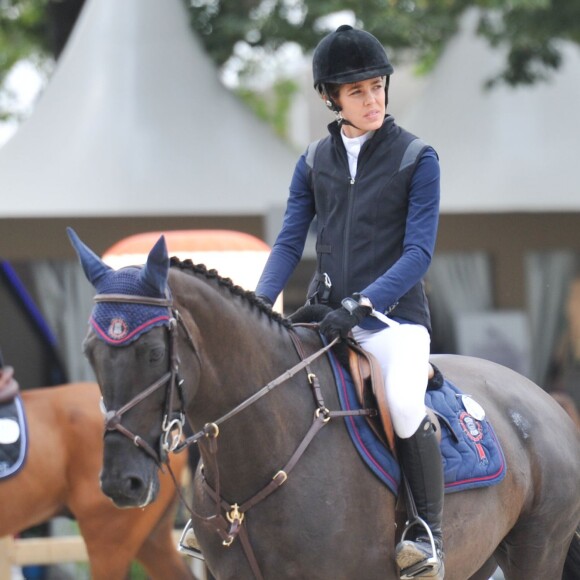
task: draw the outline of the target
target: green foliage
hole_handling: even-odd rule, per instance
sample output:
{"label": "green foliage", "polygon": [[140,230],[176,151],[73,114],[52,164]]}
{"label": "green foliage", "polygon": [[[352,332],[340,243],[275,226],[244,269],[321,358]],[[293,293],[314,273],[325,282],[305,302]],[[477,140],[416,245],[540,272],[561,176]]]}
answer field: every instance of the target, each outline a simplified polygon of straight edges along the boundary
{"label": "green foliage", "polygon": [[34,63],[40,71],[45,70],[51,59],[47,49],[47,40],[48,36],[46,27],[45,12],[48,0],[0,0],[0,90],[3,94],[4,99],[8,101],[0,110],[0,120],[4,120],[15,116],[10,104],[11,95],[5,89],[6,78],[15,64],[22,60],[28,60]]}
{"label": "green foliage", "polygon": [[288,137],[287,132],[290,108],[293,96],[298,90],[298,86],[294,81],[287,79],[283,79],[275,82],[272,88],[272,94],[265,95],[247,88],[240,88],[236,92],[240,97],[254,112],[258,117],[271,125],[279,136],[284,139]]}
{"label": "green foliage", "polygon": [[46,53],[46,31],[44,17],[47,0],[0,0],[0,83],[4,80],[7,73],[15,63],[24,58],[31,58],[42,60]]}
{"label": "green foliage", "polygon": [[560,40],[568,40],[580,45],[580,1],[573,0],[365,0],[197,0],[189,2],[192,24],[200,34],[209,52],[219,65],[223,65],[234,52],[237,42],[243,42],[253,48],[272,53],[286,42],[296,42],[306,51],[311,51],[328,30],[319,25],[326,16],[341,11],[349,11],[355,15],[357,24],[375,35],[396,56],[397,49],[412,49],[417,56],[420,70],[428,70],[434,64],[449,38],[456,32],[459,19],[467,8],[476,7],[481,9],[479,32],[494,46],[508,49],[505,67],[492,82],[504,82],[511,85],[528,84],[544,79],[550,71],[558,69],[561,63]]}
{"label": "green foliage", "polygon": [[[356,24],[375,34],[384,44],[395,61],[399,50],[412,50],[419,63],[418,70],[427,71],[433,66],[449,38],[456,32],[459,19],[467,8],[477,7],[482,10],[478,31],[494,46],[504,49],[507,53],[505,66],[492,81],[514,85],[534,83],[545,78],[562,64],[561,41],[566,40],[580,45],[580,0],[221,0],[182,0],[188,8],[192,26],[200,35],[209,53],[220,67],[229,61],[241,44],[258,52],[258,56],[273,54],[286,43],[295,42],[306,52],[311,51],[328,30],[320,25],[327,16],[343,11],[349,12],[355,16]],[[69,16],[82,6],[83,0],[0,0],[0,96],[7,75],[18,60],[27,59],[50,71],[56,37],[61,36],[62,46],[74,19],[62,26],[67,10]],[[0,102],[0,118],[8,113]]]}
{"label": "green foliage", "polygon": [[501,3],[497,10],[483,14],[479,26],[479,32],[487,38],[493,46],[507,48],[507,62],[505,67],[490,84],[504,82],[510,85],[529,85],[548,78],[550,72],[558,69],[562,62],[560,46],[563,40],[580,44],[580,3],[576,0],[512,0],[512,2]]}

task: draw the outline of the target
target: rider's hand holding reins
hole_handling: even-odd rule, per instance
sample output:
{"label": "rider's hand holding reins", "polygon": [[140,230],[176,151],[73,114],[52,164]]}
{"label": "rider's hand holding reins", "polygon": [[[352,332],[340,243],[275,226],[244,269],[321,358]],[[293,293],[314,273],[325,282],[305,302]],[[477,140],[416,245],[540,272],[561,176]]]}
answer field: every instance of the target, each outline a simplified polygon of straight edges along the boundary
{"label": "rider's hand holding reins", "polygon": [[357,298],[348,298],[343,301],[342,306],[327,314],[320,324],[320,330],[329,341],[339,337],[343,339],[347,337],[351,329],[356,326],[367,316],[373,311],[370,307],[359,304]]}

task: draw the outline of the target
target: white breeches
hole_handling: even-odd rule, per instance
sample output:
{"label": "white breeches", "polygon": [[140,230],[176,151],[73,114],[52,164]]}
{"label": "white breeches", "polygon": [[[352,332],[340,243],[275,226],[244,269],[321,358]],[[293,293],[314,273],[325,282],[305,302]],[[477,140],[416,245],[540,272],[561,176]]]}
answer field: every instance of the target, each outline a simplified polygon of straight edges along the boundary
{"label": "white breeches", "polygon": [[424,399],[427,387],[430,349],[430,335],[424,326],[413,324],[400,324],[377,331],[366,330],[357,326],[353,330],[353,335],[362,348],[374,355],[380,363],[385,385],[386,398],[390,408],[395,433],[402,438],[407,438],[415,433],[426,414],[426,409]]}

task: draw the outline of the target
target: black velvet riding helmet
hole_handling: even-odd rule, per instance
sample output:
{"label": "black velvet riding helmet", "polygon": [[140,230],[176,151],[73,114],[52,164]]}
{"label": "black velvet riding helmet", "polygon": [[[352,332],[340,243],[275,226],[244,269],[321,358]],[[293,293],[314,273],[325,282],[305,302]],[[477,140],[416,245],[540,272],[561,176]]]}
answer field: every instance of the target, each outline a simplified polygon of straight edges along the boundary
{"label": "black velvet riding helmet", "polygon": [[394,71],[384,48],[377,38],[365,31],[355,29],[348,25],[342,25],[334,32],[329,34],[320,41],[315,50],[313,58],[313,76],[314,86],[318,91],[320,86],[328,83],[337,84],[344,84],[381,76],[390,76]]}

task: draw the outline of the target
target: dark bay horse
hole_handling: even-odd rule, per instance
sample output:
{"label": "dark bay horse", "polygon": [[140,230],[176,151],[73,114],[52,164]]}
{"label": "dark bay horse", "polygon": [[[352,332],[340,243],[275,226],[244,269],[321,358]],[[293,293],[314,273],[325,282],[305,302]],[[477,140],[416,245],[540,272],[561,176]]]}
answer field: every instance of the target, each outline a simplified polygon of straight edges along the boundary
{"label": "dark bay horse", "polygon": [[[143,509],[119,509],[100,491],[99,482],[103,451],[103,416],[99,408],[100,392],[97,383],[73,383],[59,386],[23,390],[21,396],[28,426],[28,454],[24,466],[8,478],[0,480],[0,536],[13,535],[57,516],[75,517],[87,547],[92,580],[125,580],[134,559],[139,561],[151,577],[157,580],[193,580],[194,576],[176,549],[173,533],[177,494],[169,473],[161,475],[157,500]],[[170,461],[176,477],[180,477],[187,458],[176,456]]]}
{"label": "dark bay horse", "polygon": [[[194,430],[203,461],[195,477],[192,525],[211,572],[219,579],[398,579],[393,550],[398,536],[396,498],[363,463],[350,440],[344,420],[334,415],[340,404],[328,358],[321,355],[322,340],[312,327],[292,326],[240,288],[205,267],[168,259],[163,236],[154,246],[145,265],[113,271],[69,230],[70,236],[89,280],[98,291],[84,350],[94,368],[108,412],[103,471],[103,490],[119,505],[140,505],[154,499],[158,487],[157,466],[163,459],[158,442],[167,437],[166,421],[181,405]],[[580,437],[569,417],[541,388],[507,368],[476,358],[442,355],[433,358],[442,373],[482,405],[503,448],[507,467],[505,479],[493,486],[446,494],[443,527],[446,558],[446,580],[488,579],[498,563],[507,580],[541,580],[580,577],[578,527],[580,520]],[[140,309],[142,325],[130,321],[131,309]]]}

